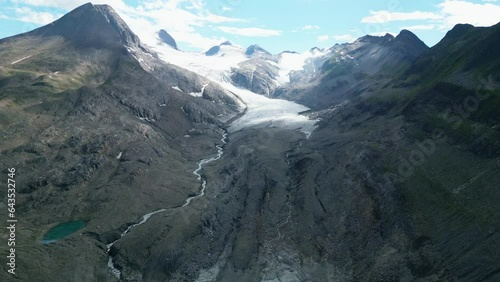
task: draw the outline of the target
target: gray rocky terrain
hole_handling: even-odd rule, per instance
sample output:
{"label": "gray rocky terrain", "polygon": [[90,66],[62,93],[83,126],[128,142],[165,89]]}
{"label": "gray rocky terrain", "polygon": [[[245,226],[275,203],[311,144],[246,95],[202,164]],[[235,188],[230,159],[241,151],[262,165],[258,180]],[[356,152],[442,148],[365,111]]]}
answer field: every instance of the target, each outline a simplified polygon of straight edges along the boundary
{"label": "gray rocky terrain", "polygon": [[[486,28],[458,25],[438,44],[430,49],[413,34],[404,30],[397,36],[363,37],[350,44],[336,45],[323,54],[306,61],[303,69],[289,74],[290,82],[278,86],[279,57],[254,44],[244,51],[248,58],[230,71],[230,83],[268,97],[283,98],[311,107],[301,114],[318,121],[311,134],[270,121],[251,126],[230,127],[254,109],[244,107],[242,92],[231,91],[206,77],[161,60],[155,51],[144,45],[110,6],[86,4],[50,24],[33,31],[0,40],[0,168],[15,167],[18,186],[17,274],[14,280],[3,264],[0,281],[267,281],[500,281],[500,191],[500,129],[499,124],[500,86],[499,25]],[[41,243],[45,233],[58,224],[83,219],[86,227],[50,244]],[[210,49],[205,55],[214,57],[227,42]],[[6,207],[2,203],[0,217],[6,218]],[[0,194],[5,204],[6,192],[2,190]],[[7,232],[2,230],[0,238],[7,238]]]}

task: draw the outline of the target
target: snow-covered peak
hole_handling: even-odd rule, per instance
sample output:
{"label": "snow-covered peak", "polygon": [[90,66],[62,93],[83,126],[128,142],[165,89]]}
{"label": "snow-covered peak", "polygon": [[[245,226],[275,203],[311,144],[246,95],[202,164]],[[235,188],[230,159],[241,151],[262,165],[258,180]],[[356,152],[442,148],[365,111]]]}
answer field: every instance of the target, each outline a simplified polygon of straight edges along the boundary
{"label": "snow-covered peak", "polygon": [[[316,120],[310,120],[305,116],[298,113],[309,109],[290,101],[269,98],[235,86],[230,79],[233,68],[239,68],[239,64],[250,59],[245,53],[244,49],[238,46],[232,45],[218,45],[219,49],[217,53],[209,57],[205,53],[187,52],[176,50],[164,44],[158,44],[152,48],[158,53],[160,58],[166,62],[180,66],[206,77],[208,79],[219,84],[223,87],[236,95],[241,102],[240,106],[247,109],[244,116],[234,122],[231,126],[230,131],[237,131],[247,127],[263,126],[264,127],[276,127],[294,129],[300,130],[309,136],[315,127]],[[297,58],[288,58],[287,55],[281,56],[281,60],[286,66],[291,65],[290,69],[302,67],[304,60],[308,57],[314,56],[312,53],[307,56],[302,56],[300,64],[293,61]],[[199,97],[203,95],[204,88],[198,93],[187,93],[193,96]],[[275,61],[267,60],[275,66],[279,66]]]}
{"label": "snow-covered peak", "polygon": [[227,77],[232,68],[237,68],[238,64],[248,59],[244,53],[244,49],[239,46],[226,44],[221,44],[215,54],[208,56],[204,53],[184,51],[176,50],[163,43],[159,43],[152,47],[158,54],[161,59],[166,62],[185,68],[208,78],[214,81],[227,80]]}
{"label": "snow-covered peak", "polygon": [[309,52],[313,53],[320,52],[324,52],[324,48],[314,47],[312,48],[311,48]]}
{"label": "snow-covered peak", "polygon": [[223,42],[219,45],[221,46],[225,45],[228,46],[232,46],[233,45],[231,41],[226,41],[224,42]]}
{"label": "snow-covered peak", "polygon": [[310,64],[319,65],[318,60],[326,59],[332,52],[332,49],[321,49],[316,47],[301,53],[290,51],[285,51],[277,55],[273,55],[258,45],[252,45],[246,48],[240,46],[227,41],[212,47],[207,51],[203,53],[176,50],[164,43],[159,42],[152,48],[157,52],[164,61],[186,68],[193,71],[214,81],[230,81],[231,68],[240,69],[240,63],[251,60],[263,60],[253,62],[256,66],[267,63],[278,69],[278,76],[272,78],[277,86],[280,86],[290,82],[290,73],[294,71],[303,71],[308,72],[317,68],[309,66]]}
{"label": "snow-covered peak", "polygon": [[244,52],[243,48],[239,46],[233,44],[229,41],[226,41],[220,44],[221,45],[211,47],[208,51],[204,52],[206,56],[223,56],[232,55],[240,53],[243,54]]}
{"label": "snow-covered peak", "polygon": [[317,48],[313,48],[310,50],[302,53],[292,52],[283,52],[279,54],[278,58],[279,77],[277,77],[277,81],[278,85],[281,85],[290,82],[289,74],[293,71],[297,71],[304,70],[305,65],[307,64],[309,59],[319,58],[324,57],[325,58],[332,52],[329,50],[325,50]]}
{"label": "snow-covered peak", "polygon": [[251,56],[257,54],[261,54],[271,56],[272,54],[258,45],[256,44],[252,45],[251,45],[246,49],[245,53],[247,56]]}

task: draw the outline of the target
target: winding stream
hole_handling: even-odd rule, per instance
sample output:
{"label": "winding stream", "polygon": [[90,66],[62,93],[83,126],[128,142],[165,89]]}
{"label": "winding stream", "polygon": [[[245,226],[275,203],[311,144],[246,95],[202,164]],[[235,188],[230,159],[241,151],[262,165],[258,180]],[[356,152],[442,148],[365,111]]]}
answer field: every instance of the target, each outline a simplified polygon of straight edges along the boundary
{"label": "winding stream", "polygon": [[205,195],[206,187],[207,183],[205,179],[203,179],[201,172],[204,166],[212,162],[220,159],[224,153],[223,148],[224,144],[226,144],[227,132],[224,132],[221,139],[222,145],[215,145],[218,151],[216,156],[209,158],[201,160],[198,164],[197,168],[192,173],[197,176],[198,181],[202,182],[202,188],[199,194],[186,199],[185,203],[181,206],[174,207],[170,208],[166,208],[154,211],[146,214],[142,216],[142,220],[139,222],[129,226],[125,231],[121,233],[120,237],[111,243],[107,245],[108,262],[107,264],[109,268],[112,275],[118,279],[120,279],[121,275],[121,271],[115,267],[113,256],[110,255],[111,247],[128,233],[135,227],[143,224],[147,222],[153,215],[169,210],[177,208],[182,208],[187,206],[195,199],[201,197]]}
{"label": "winding stream", "polygon": [[224,132],[222,136],[221,142],[224,144],[220,145],[217,145],[216,147],[218,151],[217,156],[210,158],[201,160],[198,164],[198,168],[192,172],[197,176],[198,181],[201,181],[202,185],[202,188],[200,194],[196,195],[197,196],[190,197],[186,200],[185,204],[180,207],[184,207],[190,204],[192,200],[205,195],[206,185],[207,183],[205,179],[203,179],[201,174],[200,173],[204,165],[208,164],[221,158],[223,154],[223,150],[222,145],[226,144],[227,132]]}

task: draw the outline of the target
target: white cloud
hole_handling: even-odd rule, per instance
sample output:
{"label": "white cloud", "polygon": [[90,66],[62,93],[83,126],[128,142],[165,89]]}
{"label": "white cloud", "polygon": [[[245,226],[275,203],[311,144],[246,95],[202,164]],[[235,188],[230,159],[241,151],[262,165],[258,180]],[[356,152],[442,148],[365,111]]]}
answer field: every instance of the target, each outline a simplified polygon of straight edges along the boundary
{"label": "white cloud", "polygon": [[356,40],[357,39],[354,35],[350,34],[343,34],[339,35],[335,35],[331,36],[327,35],[321,35],[317,37],[318,42],[322,42],[330,40],[334,40],[334,41],[339,43],[352,42]]}
{"label": "white cloud", "polygon": [[401,29],[412,30],[431,30],[435,28],[437,26],[433,24],[428,24],[426,25],[414,25],[401,28]]}
{"label": "white cloud", "polygon": [[302,27],[301,26],[301,30],[309,30],[320,29],[320,27],[316,25],[306,25]]}
{"label": "white cloud", "polygon": [[[89,0],[66,0],[62,1],[56,0],[11,0],[13,3],[18,4],[33,6],[42,7],[46,7],[59,8],[65,10],[71,10],[77,7],[89,2]],[[100,0],[92,1],[93,4],[107,4],[111,6],[116,9],[129,7],[121,0],[110,0],[104,1]]]}
{"label": "white cloud", "polygon": [[332,37],[335,41],[344,43],[345,42],[352,42],[356,40],[357,38],[350,34],[345,34],[341,35],[335,35]]}
{"label": "white cloud", "polygon": [[438,5],[439,6],[444,17],[439,29],[448,29],[459,23],[468,23],[477,26],[490,26],[500,22],[500,5],[490,3],[478,4],[465,1],[453,1],[447,0]]}
{"label": "white cloud", "polygon": [[370,16],[364,17],[361,21],[361,23],[385,23],[394,21],[417,20],[434,20],[441,19],[442,15],[431,12],[413,11],[415,12],[393,12],[385,10],[379,11],[370,11]]}
{"label": "white cloud", "polygon": [[440,29],[450,29],[455,25],[461,23],[468,23],[477,26],[490,26],[500,22],[500,5],[494,4],[498,0],[482,0],[486,3],[475,3],[463,0],[443,0],[437,7],[436,11],[395,12],[386,10],[370,11],[370,15],[362,18],[361,23],[377,23],[381,24],[396,21],[422,20],[427,23],[411,26],[415,30],[428,30],[437,27]]}
{"label": "white cloud", "polygon": [[157,40],[155,34],[159,29],[164,29],[170,33],[178,43],[184,43],[192,47],[203,50],[224,41],[224,37],[213,38],[207,37],[198,32],[197,28],[203,27],[209,24],[216,24],[232,22],[242,22],[245,20],[216,15],[202,8],[200,3],[193,2],[189,2],[189,8],[180,7],[188,1],[182,0],[172,0],[168,1],[158,0],[149,0],[140,3],[138,7],[134,8],[116,9],[135,33],[147,44],[152,45],[156,44]]}
{"label": "white cloud", "polygon": [[229,7],[224,6],[220,8],[222,9],[220,10],[225,11],[230,11],[233,9]]}
{"label": "white cloud", "polygon": [[[203,50],[226,40],[224,37],[207,37],[202,35],[197,29],[212,24],[219,24],[249,21],[244,19],[221,16],[210,12],[204,7],[205,0],[147,0],[141,1],[135,6],[128,5],[122,0],[93,0],[92,4],[107,4],[114,8],[116,12],[120,15],[134,32],[148,45],[153,45],[157,43],[156,32],[161,29],[166,29],[182,47],[182,42],[190,47]],[[11,0],[19,6],[26,5],[32,7],[36,7],[36,10],[43,10],[45,14],[41,14],[34,18],[39,22],[51,19],[48,14],[52,14],[52,18],[57,18],[59,10],[68,11],[73,9],[90,1],[88,0],[67,0],[63,1],[53,0]],[[17,20],[28,21],[29,19],[25,17],[18,17]],[[31,18],[30,22],[35,21]]]}
{"label": "white cloud", "polygon": [[240,28],[224,26],[220,26],[216,28],[226,33],[233,34],[241,36],[254,37],[263,37],[276,36],[281,35],[281,30],[265,29],[252,27],[248,28]]}
{"label": "white cloud", "polygon": [[317,37],[317,39],[319,42],[323,42],[329,40],[330,38],[330,36],[328,35],[321,35]]}
{"label": "white cloud", "polygon": [[44,11],[36,11],[28,7],[21,7],[17,8],[6,9],[7,15],[2,13],[1,18],[15,20],[27,23],[31,23],[40,25],[44,25],[54,21],[62,15]]}
{"label": "white cloud", "polygon": [[29,8],[23,7],[25,8],[19,8],[15,9],[17,14],[19,15],[18,20],[25,22],[29,22],[39,24],[47,24],[54,21],[55,20],[61,16],[59,15],[55,15],[51,13],[47,12],[38,12],[34,11]]}

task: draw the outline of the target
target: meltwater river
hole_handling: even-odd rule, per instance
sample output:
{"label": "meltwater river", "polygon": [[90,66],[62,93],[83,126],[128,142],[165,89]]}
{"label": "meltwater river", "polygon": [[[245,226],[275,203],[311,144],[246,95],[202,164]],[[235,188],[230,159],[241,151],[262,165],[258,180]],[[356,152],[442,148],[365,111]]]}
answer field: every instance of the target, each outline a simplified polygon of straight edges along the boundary
{"label": "meltwater river", "polygon": [[194,196],[187,198],[185,202],[181,207],[167,208],[157,210],[146,214],[142,216],[142,220],[139,222],[129,226],[125,231],[121,233],[120,238],[107,245],[108,261],[108,266],[113,276],[119,279],[121,275],[121,271],[115,267],[114,260],[110,253],[112,246],[122,238],[128,234],[133,228],[143,224],[147,222],[153,215],[169,210],[177,208],[183,208],[187,206],[194,200],[205,195],[206,188],[207,182],[202,176],[201,172],[204,166],[221,158],[224,152],[223,149],[223,145],[226,144],[227,134],[229,133],[224,132],[221,139],[222,145],[217,145],[217,155],[209,158],[203,159],[198,163],[197,168],[193,172],[193,173],[201,183],[201,188],[200,193]]}

